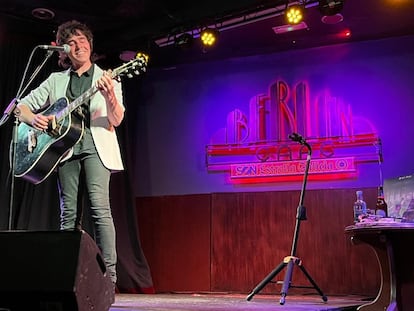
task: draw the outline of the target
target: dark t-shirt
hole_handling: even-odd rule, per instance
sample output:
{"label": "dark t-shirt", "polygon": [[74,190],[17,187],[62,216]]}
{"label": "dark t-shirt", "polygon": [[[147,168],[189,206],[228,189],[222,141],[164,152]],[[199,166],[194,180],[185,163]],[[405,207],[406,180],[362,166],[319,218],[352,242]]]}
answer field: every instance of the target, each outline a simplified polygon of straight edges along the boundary
{"label": "dark t-shirt", "polygon": [[[90,122],[89,99],[87,102],[83,103],[73,115],[72,117],[84,119],[83,120],[85,127],[83,135],[81,139],[74,147],[74,154],[91,153],[96,152],[93,140],[90,129]],[[92,85],[92,79],[94,70],[94,66],[92,64],[91,68],[80,76],[74,71],[71,71],[70,79],[66,93],[67,99],[71,102],[79,97],[89,89]]]}

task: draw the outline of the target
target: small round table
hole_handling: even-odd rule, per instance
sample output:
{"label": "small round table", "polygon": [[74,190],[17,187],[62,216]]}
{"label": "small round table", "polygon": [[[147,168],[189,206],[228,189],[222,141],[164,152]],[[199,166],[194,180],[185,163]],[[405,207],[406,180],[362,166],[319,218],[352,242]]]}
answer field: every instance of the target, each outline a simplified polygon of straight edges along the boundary
{"label": "small round table", "polygon": [[372,247],[375,252],[380,266],[381,276],[381,286],[377,296],[374,301],[360,306],[357,310],[370,311],[386,310],[389,311],[413,310],[414,306],[414,256],[413,252],[414,242],[414,223],[388,222],[379,222],[358,223],[345,228],[345,233],[351,236],[352,244],[365,243]]}

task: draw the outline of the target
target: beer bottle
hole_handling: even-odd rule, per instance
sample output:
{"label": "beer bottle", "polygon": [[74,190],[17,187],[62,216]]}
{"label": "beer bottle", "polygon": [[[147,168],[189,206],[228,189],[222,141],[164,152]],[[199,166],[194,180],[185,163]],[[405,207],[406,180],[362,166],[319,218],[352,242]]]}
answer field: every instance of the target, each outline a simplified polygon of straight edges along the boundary
{"label": "beer bottle", "polygon": [[383,188],[381,185],[379,188],[378,186],[378,193],[376,205],[375,210],[375,214],[380,217],[388,217],[387,204],[385,201],[384,197],[384,193]]}

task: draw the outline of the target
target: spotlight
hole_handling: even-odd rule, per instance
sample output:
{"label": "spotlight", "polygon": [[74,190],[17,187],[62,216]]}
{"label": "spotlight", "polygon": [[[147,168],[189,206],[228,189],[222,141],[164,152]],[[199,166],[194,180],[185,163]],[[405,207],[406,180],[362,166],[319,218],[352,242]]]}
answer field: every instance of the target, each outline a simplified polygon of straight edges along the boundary
{"label": "spotlight", "polygon": [[175,38],[174,43],[175,46],[181,48],[185,48],[190,47],[193,42],[193,37],[191,34],[187,33],[184,33]]}
{"label": "spotlight", "polygon": [[344,2],[343,0],[319,0],[319,10],[323,16],[332,16],[337,14],[341,12],[343,8]]}
{"label": "spotlight", "polygon": [[219,33],[217,29],[205,28],[207,29],[202,30],[200,34],[200,38],[203,45],[204,46],[210,47],[214,45],[216,42],[218,38],[218,35]]}
{"label": "spotlight", "polygon": [[296,24],[300,23],[303,19],[304,14],[303,9],[301,6],[297,5],[293,5],[289,7],[286,12],[286,20],[288,24]]}

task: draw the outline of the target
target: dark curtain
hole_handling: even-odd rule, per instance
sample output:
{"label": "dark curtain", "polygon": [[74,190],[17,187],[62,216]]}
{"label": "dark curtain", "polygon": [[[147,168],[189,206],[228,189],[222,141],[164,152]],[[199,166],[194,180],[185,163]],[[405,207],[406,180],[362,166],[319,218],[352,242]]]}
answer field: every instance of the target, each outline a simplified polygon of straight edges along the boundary
{"label": "dark curtain", "polygon": [[[120,141],[125,166],[127,170],[112,175],[111,186],[111,200],[114,220],[117,233],[118,271],[118,288],[120,292],[137,293],[154,293],[153,285],[149,267],[141,247],[135,208],[135,198],[132,185],[135,176],[132,176],[135,148],[129,137],[134,137],[134,122],[129,119],[135,118],[134,104],[128,105],[129,102],[136,102],[138,78],[135,82],[129,82],[124,85],[125,104],[127,108],[126,118],[123,123],[118,129],[118,137]],[[37,186],[18,178],[11,179],[9,155],[15,117],[11,116],[5,125],[0,128],[0,185],[0,230],[19,230],[38,231],[59,230],[59,200],[57,191],[56,176],[53,174]],[[37,38],[30,35],[30,25],[26,25],[27,31],[15,32],[13,27],[2,27],[0,31],[0,100],[1,116],[11,100],[15,97],[33,46],[47,42],[52,38]],[[58,57],[54,55],[41,71],[29,89],[34,87],[54,70],[58,70],[56,63]],[[44,57],[44,51],[40,51],[32,61],[33,65],[29,70],[29,76],[33,71],[33,66],[38,66]],[[23,25],[19,25],[18,29],[24,29]],[[128,91],[128,86],[132,87],[133,91]],[[89,233],[94,234],[86,228]]]}

